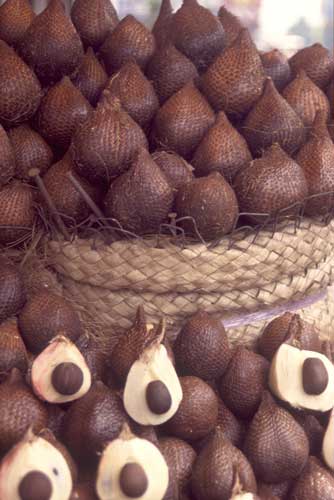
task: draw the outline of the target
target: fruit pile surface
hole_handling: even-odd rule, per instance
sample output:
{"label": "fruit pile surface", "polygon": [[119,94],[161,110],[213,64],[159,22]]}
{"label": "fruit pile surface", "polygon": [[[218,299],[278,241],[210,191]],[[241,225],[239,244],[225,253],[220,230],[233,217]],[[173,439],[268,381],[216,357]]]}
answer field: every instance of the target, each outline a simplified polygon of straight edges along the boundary
{"label": "fruit pile surface", "polygon": [[59,214],[65,225],[77,228],[94,212],[108,224],[127,234],[145,235],[154,234],[172,226],[188,236],[210,240],[217,239],[232,231],[243,213],[253,222],[262,222],[283,213],[290,215],[301,210],[309,216],[327,214],[333,208],[334,172],[333,116],[334,98],[334,62],[332,54],[318,43],[300,50],[289,59],[277,49],[264,53],[257,49],[246,27],[222,6],[217,16],[193,0],[185,0],[177,12],[173,12],[169,0],[163,0],[158,18],[151,31],[130,14],[120,21],[110,0],[76,0],[68,18],[61,0],[51,0],[43,12],[36,16],[27,0],[7,0],[0,8],[0,244],[21,242],[37,223],[40,204],[59,225]]}
{"label": "fruit pile surface", "polygon": [[0,275],[0,500],[126,500],[130,498],[149,500],[331,500],[334,496],[334,371],[331,342],[321,341],[318,330],[295,314],[287,312],[267,325],[252,350],[242,345],[231,345],[226,331],[220,321],[201,310],[187,320],[173,343],[166,335],[164,320],[155,326],[147,322],[143,308],[138,308],[132,327],[124,332],[100,338],[88,333],[71,304],[47,289],[26,293],[24,274],[13,262],[1,260]]}

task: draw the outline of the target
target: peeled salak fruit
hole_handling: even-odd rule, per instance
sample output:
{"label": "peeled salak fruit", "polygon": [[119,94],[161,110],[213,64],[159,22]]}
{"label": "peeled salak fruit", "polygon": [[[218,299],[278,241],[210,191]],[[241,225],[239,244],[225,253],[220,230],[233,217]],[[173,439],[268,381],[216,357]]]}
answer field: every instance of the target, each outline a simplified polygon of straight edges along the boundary
{"label": "peeled salak fruit", "polygon": [[252,214],[258,214],[258,216],[254,215],[255,219],[260,219],[260,214],[274,216],[281,211],[297,203],[302,203],[308,195],[308,188],[306,178],[303,169],[299,164],[286,154],[278,144],[275,144],[265,151],[262,157],[251,162],[249,166],[242,170],[237,176],[234,183],[234,187],[239,203],[241,211]]}
{"label": "peeled salak fruit", "polygon": [[192,81],[175,94],[170,97],[159,110],[156,116],[154,126],[154,137],[157,144],[165,149],[169,149],[181,155],[186,159],[191,158],[192,154],[211,125],[213,125],[215,118],[214,112],[205,98],[198,90]]}
{"label": "peeled salak fruit", "polygon": [[297,151],[305,140],[306,132],[303,122],[294,110],[284,98],[280,95],[271,79],[267,79],[263,93],[246,118],[242,128],[242,132],[248,143],[254,155],[260,155],[264,149],[270,147],[273,143],[278,143],[287,153],[291,154]]}
{"label": "peeled salak fruit", "polygon": [[75,171],[81,176],[94,183],[110,183],[112,178],[127,170],[131,162],[136,156],[139,149],[148,147],[147,139],[143,131],[122,107],[120,101],[105,91],[96,109],[76,132],[73,138],[71,150],[75,165]]}
{"label": "peeled salak fruit", "polygon": [[246,140],[243,137],[232,125],[222,110],[217,116],[215,123],[207,132],[196,150],[191,162],[197,176],[204,176],[209,174],[214,171],[219,172],[227,181],[231,182],[239,170],[247,166],[252,159]]}
{"label": "peeled salak fruit", "polygon": [[34,19],[22,40],[20,46],[20,52],[23,58],[34,70],[41,81],[46,84],[57,81],[66,75],[70,75],[78,66],[83,56],[83,48],[81,40],[70,19],[66,16],[64,6],[60,0],[51,0],[45,10]]}
{"label": "peeled salak fruit", "polygon": [[151,82],[147,79],[138,65],[134,61],[129,61],[111,78],[107,86],[110,95],[119,99],[124,110],[145,130],[149,130],[150,125],[159,107],[159,102],[156,94]]}
{"label": "peeled salak fruit", "polygon": [[145,149],[139,151],[139,153],[131,168],[114,182],[105,200],[106,213],[108,217],[116,219],[124,229],[139,234],[157,232],[161,224],[167,220],[173,201],[173,191],[166,177]]}
{"label": "peeled salak fruit", "polygon": [[245,27],[239,18],[231,13],[226,7],[222,6],[219,10],[218,17],[223,27],[224,31],[224,42],[226,47],[231,46],[238,37],[240,33]]}
{"label": "peeled salak fruit", "polygon": [[89,47],[75,75],[72,79],[74,84],[81,92],[85,98],[89,101],[91,105],[96,106],[101,94],[107,83],[108,77],[102,65],[95,55],[93,49]]}
{"label": "peeled salak fruit", "polygon": [[334,61],[333,56],[329,50],[324,47],[319,43],[315,43],[312,46],[306,47],[300,50],[293,56],[289,60],[290,65],[293,75],[296,76],[297,72],[304,68],[309,78],[313,80],[315,84],[324,89],[329,83],[334,71]]}
{"label": "peeled salak fruit", "polygon": [[35,16],[34,12],[30,4],[29,0],[6,0],[0,8],[0,39],[12,46],[17,46],[20,42]]}
{"label": "peeled salak fruit", "polygon": [[15,157],[13,149],[8,136],[2,126],[0,124],[0,186],[4,185],[14,176],[15,170]]}
{"label": "peeled salak fruit", "polygon": [[155,50],[156,46],[154,37],[150,31],[132,15],[128,15],[117,25],[113,32],[109,34],[101,48],[101,54],[108,73],[111,74],[120,69],[123,64],[132,59],[144,70]]}
{"label": "peeled salak fruit", "polygon": [[290,82],[291,78],[291,70],[288,59],[282,52],[277,49],[272,50],[261,54],[261,59],[266,75],[272,79],[275,84],[276,88],[280,91]]}
{"label": "peeled salak fruit", "polygon": [[173,10],[170,0],[162,0],[161,3],[159,13],[157,18],[152,28],[152,32],[155,38],[158,47],[163,47],[168,41],[170,37],[169,33],[171,20],[172,20]]}
{"label": "peeled salak fruit", "polygon": [[302,120],[306,127],[310,127],[313,123],[316,115],[318,111],[323,111],[326,115],[326,120],[328,120],[330,116],[330,107],[329,102],[324,92],[309,78],[304,70],[300,70],[297,74],[294,80],[286,87],[282,93],[282,95]]}
{"label": "peeled salak fruit", "polygon": [[73,134],[86,119],[91,109],[89,102],[84,97],[78,89],[74,86],[69,77],[64,77],[59,83],[50,88],[42,100],[36,117],[36,121],[39,132],[49,144],[64,151],[68,150]]}
{"label": "peeled salak fruit", "polygon": [[218,56],[205,73],[202,78],[202,90],[216,111],[223,110],[228,114],[238,117],[248,112],[261,95],[265,79],[265,75],[259,54],[253,42],[247,29],[243,29],[234,43]]}
{"label": "peeled salak fruit", "polygon": [[212,14],[210,10],[198,4],[197,0],[184,0],[182,5],[178,11],[172,17],[170,25],[170,35],[176,47],[182,52],[200,69],[205,69],[223,49],[225,45],[224,36],[224,29],[218,18]]}
{"label": "peeled salak fruit", "polygon": [[151,80],[161,103],[165,102],[170,97],[184,86],[184,85],[198,77],[198,73],[195,65],[170,42],[167,43],[156,51],[149,64],[147,70],[147,77]]}
{"label": "peeled salak fruit", "polygon": [[[319,111],[316,117],[308,140],[298,153],[296,160],[303,169],[308,183],[309,195],[318,195],[322,193],[330,193],[334,191],[334,145],[329,135],[326,122],[327,114],[323,112]],[[306,206],[306,213],[309,215],[317,215],[326,214],[330,212],[334,205],[334,194],[327,194],[329,195],[319,196],[308,200]]]}
{"label": "peeled salak fruit", "polygon": [[118,22],[118,18],[117,13],[111,1],[109,0],[75,0],[71,12],[72,21],[78,32],[85,46],[90,46],[96,49],[102,44],[109,33],[114,29]]}
{"label": "peeled salak fruit", "polygon": [[1,89],[0,98],[0,123],[6,127],[15,126],[31,118],[35,113],[40,103],[42,94],[40,84],[35,74],[16,53],[13,49],[9,47],[6,43],[0,40],[0,58],[1,62],[0,69],[0,85]]}
{"label": "peeled salak fruit", "polygon": [[53,160],[53,154],[52,150],[45,140],[34,130],[28,124],[24,124],[16,128],[10,129],[9,134],[10,141],[15,155],[15,173],[17,177],[24,179],[28,179],[30,169],[37,167],[42,175],[46,172],[51,165]]}

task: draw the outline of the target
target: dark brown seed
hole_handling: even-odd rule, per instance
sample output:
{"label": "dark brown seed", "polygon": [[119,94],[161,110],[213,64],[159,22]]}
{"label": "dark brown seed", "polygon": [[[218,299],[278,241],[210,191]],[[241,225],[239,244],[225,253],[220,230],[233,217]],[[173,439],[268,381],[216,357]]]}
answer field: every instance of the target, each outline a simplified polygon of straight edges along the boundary
{"label": "dark brown seed", "polygon": [[24,36],[20,45],[20,51],[24,60],[32,67],[41,81],[45,84],[55,82],[66,75],[70,75],[79,65],[83,56],[83,47],[80,38],[73,25],[69,17],[66,16],[64,6],[61,0],[51,0],[47,7],[33,21]]}
{"label": "dark brown seed", "polygon": [[52,484],[50,480],[46,474],[39,471],[31,471],[24,476],[21,480],[19,484],[19,495],[22,500],[49,500],[52,495]]}
{"label": "dark brown seed", "polygon": [[166,461],[170,472],[170,477],[173,477],[180,487],[181,490],[185,488],[191,476],[192,468],[196,458],[196,453],[192,447],[186,442],[180,439],[171,437],[163,437],[158,441],[158,446]]}
{"label": "dark brown seed", "polygon": [[321,344],[318,330],[311,324],[301,319],[300,315],[287,312],[273,320],[267,325],[258,340],[258,348],[260,353],[267,359],[271,361],[275,353],[282,343],[291,338],[293,339],[293,345],[301,349],[306,350],[321,352]]}
{"label": "dark brown seed", "polygon": [[61,334],[74,341],[82,334],[82,326],[79,318],[76,312],[69,303],[62,298],[48,291],[41,291],[30,298],[23,309],[19,316],[19,328],[25,343],[30,351],[34,353],[40,353],[55,336]]}
{"label": "dark brown seed", "polygon": [[65,416],[63,428],[63,438],[65,443],[71,452],[80,463],[87,462],[90,466],[98,460],[98,453],[101,452],[107,443],[118,436],[123,425],[127,420],[127,416],[123,407],[122,400],[117,392],[109,389],[101,382],[96,382],[85,396],[71,404],[70,408]]}
{"label": "dark brown seed", "polygon": [[[272,217],[289,207],[291,213],[298,213],[298,203],[302,203],[308,195],[308,188],[304,172],[300,165],[285,153],[278,144],[274,144],[270,148],[266,150],[261,158],[255,160],[237,175],[234,182],[234,187],[238,200],[241,212],[255,214],[265,214],[261,217],[260,215],[252,216],[253,220],[261,221],[268,217]],[[288,214],[287,209],[284,214]]]}
{"label": "dark brown seed", "polygon": [[193,82],[190,82],[165,102],[156,115],[154,135],[157,144],[165,149],[174,151],[182,156],[186,159],[190,158],[202,139],[207,130],[213,125],[215,118],[213,111],[204,97],[195,86]]}
{"label": "dark brown seed", "polygon": [[8,379],[0,385],[0,452],[5,453],[24,436],[29,427],[33,427],[34,432],[38,432],[47,426],[48,414],[46,406],[34,396],[29,387],[24,383],[20,372],[14,368],[11,373]]}
{"label": "dark brown seed", "polygon": [[4,42],[0,40],[0,58],[1,62],[0,79],[1,94],[0,97],[0,123],[6,127],[12,127],[30,119],[35,113],[39,105],[41,97],[41,87],[39,81],[34,73],[15,52],[15,51]]}
{"label": "dark brown seed", "polygon": [[78,174],[83,177],[94,183],[104,182],[109,184],[112,178],[118,175],[126,170],[137,155],[140,148],[147,148],[148,144],[145,134],[139,126],[121,107],[119,100],[113,98],[107,93],[103,93],[103,99],[99,104],[97,108],[77,132],[74,136],[72,146],[75,169]]}
{"label": "dark brown seed", "polygon": [[223,27],[224,31],[224,41],[226,48],[233,44],[238,37],[240,33],[245,27],[237,16],[234,15],[223,6],[219,10],[218,17]]}
{"label": "dark brown seed", "polygon": [[0,243],[8,244],[9,243],[13,243],[21,239],[28,237],[32,230],[35,218],[35,214],[33,206],[33,191],[29,186],[18,181],[14,180],[0,190]]}
{"label": "dark brown seed", "polygon": [[292,416],[292,415],[276,404],[269,392],[265,392],[263,396],[262,402],[249,427],[244,446],[245,452],[253,467],[255,474],[264,481],[276,483],[290,479],[297,478],[305,466],[309,453],[309,443],[306,435],[303,429]]}
{"label": "dark brown seed", "polygon": [[139,66],[134,61],[129,61],[123,65],[119,72],[111,78],[106,88],[107,88],[111,96],[118,98],[123,108],[143,129],[148,131],[151,123],[159,107],[159,102],[154,89],[150,81],[145,76]]}
{"label": "dark brown seed", "polygon": [[86,119],[91,108],[91,106],[81,93],[72,83],[68,77],[64,77],[63,79],[50,89],[42,100],[36,117],[38,129],[41,134],[49,144],[64,151],[68,150],[73,134]]}
{"label": "dark brown seed", "polygon": [[221,322],[204,311],[200,310],[188,320],[180,332],[174,345],[174,349],[177,365],[180,369],[180,372],[186,375],[192,375],[197,376],[203,379],[212,380],[221,377],[225,371],[230,360],[230,349],[225,329]]}
{"label": "dark brown seed", "polygon": [[[51,166],[43,179],[46,188],[57,210],[61,214],[66,225],[70,225],[79,223],[86,219],[90,213],[90,209],[79,192],[78,192],[67,175],[72,172],[73,177],[78,181],[86,193],[96,202],[98,202],[101,194],[99,189],[89,184],[86,180],[79,177],[74,171],[74,164],[68,153],[62,160]],[[44,199],[42,204],[46,205]]]}
{"label": "dark brown seed", "polygon": [[41,176],[45,173],[51,165],[53,160],[53,154],[52,150],[45,140],[35,131],[30,126],[25,124],[10,130],[9,135],[10,140],[15,156],[16,169],[15,172],[16,176],[22,179],[29,179],[29,173],[30,169],[35,168],[39,169]]}
{"label": "dark brown seed", "polygon": [[288,59],[282,52],[277,49],[272,50],[261,54],[261,59],[266,75],[272,79],[277,89],[280,91],[290,82],[291,78],[291,71]]}
{"label": "dark brown seed", "polygon": [[334,497],[334,480],[333,476],[321,463],[316,457],[310,457],[304,470],[294,484],[289,496],[289,500],[303,500],[307,498],[314,500],[332,500]]}
{"label": "dark brown seed", "polygon": [[10,46],[18,46],[35,16],[31,6],[29,0],[6,0],[0,8],[0,39],[4,41]]}
{"label": "dark brown seed", "polygon": [[182,5],[176,13],[172,16],[170,27],[170,35],[176,47],[190,59],[201,71],[207,67],[223,49],[225,44],[224,39],[224,29],[218,18],[212,14],[210,10],[198,4],[197,0],[184,0]]}
{"label": "dark brown seed", "polygon": [[161,224],[166,221],[169,213],[172,207],[173,199],[173,192],[168,180],[149,154],[145,149],[141,149],[136,159],[129,170],[113,182],[105,200],[105,211],[107,216],[117,220],[123,229],[130,231],[137,234],[157,233]]}
{"label": "dark brown seed", "polygon": [[1,256],[0,261],[0,323],[12,316],[16,315],[23,306],[26,300],[26,294],[23,279],[19,268],[10,261]]}
{"label": "dark brown seed", "polygon": [[215,124],[209,130],[204,137],[196,150],[191,162],[194,167],[197,176],[203,176],[208,175],[214,171],[219,172],[230,184],[238,171],[247,166],[252,159],[246,140],[243,137],[232,125],[222,110],[217,116]]}
{"label": "dark brown seed", "polygon": [[142,496],[146,492],[148,485],[148,480],[144,470],[139,464],[135,463],[129,463],[122,467],[119,480],[121,489],[124,495],[131,498],[138,498]]}
{"label": "dark brown seed", "polygon": [[198,456],[193,468],[193,472],[191,482],[192,492],[197,500],[230,500],[235,480],[235,473],[238,471],[240,485],[244,491],[256,493],[256,480],[250,464],[244,454],[237,448],[232,445],[223,435],[220,429],[217,429],[215,433],[205,447]]}
{"label": "dark brown seed", "polygon": [[4,185],[14,176],[15,172],[15,158],[13,148],[8,136],[2,126],[0,124],[0,186]]}
{"label": "dark brown seed", "polygon": [[103,43],[109,33],[114,29],[118,22],[118,18],[117,13],[111,1],[109,0],[75,0],[71,12],[71,16],[73,23],[77,30],[85,46],[90,46],[96,49]]}
{"label": "dark brown seed", "polygon": [[186,233],[193,236],[198,237],[198,233],[203,238],[207,240],[217,239],[230,232],[235,225],[237,220],[239,211],[236,196],[232,188],[218,172],[213,172],[209,176],[193,180],[193,181],[181,186],[177,195],[175,205],[178,218],[186,218],[178,222]]}
{"label": "dark brown seed", "polygon": [[170,28],[170,24],[172,17],[173,13],[173,9],[170,0],[162,0],[161,3],[159,13],[157,18],[152,28],[152,33],[154,36],[158,47],[164,46],[168,41],[170,37],[170,33],[169,32]]}
{"label": "dark brown seed", "polygon": [[319,395],[323,393],[328,385],[329,378],[327,370],[321,359],[311,357],[304,360],[302,371],[303,385],[304,391],[308,394],[315,395]]}
{"label": "dark brown seed", "polygon": [[287,153],[291,154],[297,151],[304,142],[306,133],[303,122],[284,98],[280,95],[271,79],[267,79],[263,93],[246,118],[242,130],[243,134],[247,141],[254,155],[260,155],[262,151],[277,142]]}
{"label": "dark brown seed", "polygon": [[298,51],[295,55],[291,57],[289,61],[292,73],[295,77],[301,69],[305,70],[309,78],[314,81],[314,83],[323,89],[327,87],[333,74],[334,68],[334,60],[330,51],[322,46],[320,43],[316,43],[311,46],[306,47]]}
{"label": "dark brown seed", "polygon": [[220,55],[217,58],[202,77],[202,87],[203,91],[216,111],[224,110],[229,115],[240,117],[249,111],[261,95],[265,79],[265,75],[259,54],[253,42],[247,29],[243,29],[240,33],[236,41]]}
{"label": "dark brown seed", "polygon": [[204,437],[210,433],[217,424],[218,414],[218,399],[212,388],[198,377],[187,376],[180,378],[183,394],[183,399],[175,415],[167,422],[166,427],[169,433],[172,435],[188,441],[195,441]]}
{"label": "dark brown seed", "polygon": [[89,47],[73,80],[74,85],[78,88],[91,105],[96,106],[102,92],[106,85],[108,77],[102,65],[95,55],[93,49]]}
{"label": "dark brown seed", "polygon": [[175,192],[184,184],[191,181],[194,178],[192,166],[185,161],[182,157],[176,154],[166,151],[156,151],[151,157],[160,168],[165,175],[170,185]]}
{"label": "dark brown seed", "polygon": [[[296,160],[303,169],[307,180],[310,196],[315,195],[319,195],[322,193],[330,193],[334,191],[334,145],[329,135],[326,122],[326,114],[319,111],[317,114],[307,142],[300,150],[296,158]],[[328,195],[315,197],[307,202],[305,212],[309,215],[317,215],[326,214],[330,212],[334,204],[334,196],[330,194]]]}
{"label": "dark brown seed", "polygon": [[147,404],[150,410],[157,415],[161,415],[167,412],[171,408],[172,402],[171,396],[169,391],[167,387],[161,380],[156,380],[149,383],[146,389],[146,398]]}
{"label": "dark brown seed", "polygon": [[183,87],[189,82],[194,80],[198,77],[198,73],[194,64],[186,56],[176,49],[174,45],[170,42],[164,45],[158,50],[154,54],[147,68],[147,76],[152,82],[158,96],[161,104],[163,103]]}
{"label": "dark brown seed", "polygon": [[76,364],[68,362],[59,364],[55,367],[52,373],[51,380],[53,386],[58,393],[65,395],[72,395],[79,391],[82,385],[83,381],[83,372]]}
{"label": "dark brown seed", "polygon": [[282,94],[283,96],[301,119],[306,127],[310,127],[313,123],[318,111],[323,111],[326,115],[328,120],[330,116],[330,108],[328,100],[324,92],[309,78],[304,70],[297,73],[295,78],[284,90]]}
{"label": "dark brown seed", "polygon": [[107,37],[101,48],[101,54],[108,73],[111,74],[119,70],[124,64],[130,60],[134,60],[144,70],[155,50],[156,46],[154,37],[150,31],[132,15],[127,15]]}
{"label": "dark brown seed", "polygon": [[267,360],[261,356],[243,347],[238,347],[234,353],[220,384],[220,393],[223,401],[233,414],[242,418],[251,418],[256,412],[261,401],[263,392],[266,388],[269,368],[269,364]]}
{"label": "dark brown seed", "polygon": [[19,369],[22,373],[26,372],[28,367],[27,352],[24,344],[19,332],[16,320],[8,320],[0,324],[0,374],[9,373],[14,368]]}

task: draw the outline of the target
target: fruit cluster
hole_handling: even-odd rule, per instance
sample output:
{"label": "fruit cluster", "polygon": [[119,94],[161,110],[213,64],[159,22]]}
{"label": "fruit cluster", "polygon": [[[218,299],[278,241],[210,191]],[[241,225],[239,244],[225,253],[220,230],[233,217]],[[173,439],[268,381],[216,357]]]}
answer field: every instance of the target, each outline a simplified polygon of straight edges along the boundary
{"label": "fruit cluster", "polygon": [[[46,203],[47,211],[61,216],[66,226],[77,226],[89,217],[92,209],[110,225],[135,234],[152,234],[176,223],[185,234],[209,240],[219,238],[233,230],[241,213],[253,214],[250,220],[258,222],[273,217],[290,207],[304,207],[306,214],[313,216],[329,212],[333,208],[334,174],[333,113],[334,101],[334,61],[331,53],[319,44],[302,49],[289,59],[276,49],[266,53],[259,53],[246,27],[222,6],[217,17],[194,0],[185,0],[179,10],[173,13],[169,0],[163,0],[158,18],[151,32],[130,14],[120,21],[110,0],[75,0],[70,18],[65,13],[61,0],[51,0],[44,11],[36,16],[27,0],[7,0],[0,8],[0,243],[7,244],[23,239],[36,220],[35,202]],[[39,186],[44,185],[43,196],[38,196],[31,188],[33,175]]]}
{"label": "fruit cluster", "polygon": [[72,306],[61,297],[47,290],[27,294],[20,269],[9,261],[0,261],[0,280],[0,496],[2,500],[92,500],[96,499],[191,500],[330,500],[334,498],[334,372],[331,343],[320,340],[318,330],[295,314],[286,313],[269,323],[260,336],[255,351],[240,345],[231,346],[222,322],[200,310],[186,322],[172,344],[166,337],[164,320],[157,325],[148,324],[143,308],[139,307],[132,328],[120,334],[100,340],[84,332],[83,326]]}

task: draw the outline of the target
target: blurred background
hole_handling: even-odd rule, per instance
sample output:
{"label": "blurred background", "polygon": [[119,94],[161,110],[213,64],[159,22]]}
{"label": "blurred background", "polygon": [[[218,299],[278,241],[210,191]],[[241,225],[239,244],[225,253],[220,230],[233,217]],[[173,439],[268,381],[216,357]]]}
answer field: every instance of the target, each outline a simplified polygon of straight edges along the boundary
{"label": "blurred background", "polygon": [[[216,13],[222,3],[242,19],[245,25],[250,29],[259,49],[265,50],[275,47],[290,53],[304,46],[318,41],[333,51],[334,44],[333,37],[334,0],[224,0],[199,0],[202,4]],[[113,2],[121,18],[130,12],[147,25],[151,26],[156,18],[161,0],[114,0]],[[43,9],[48,2],[47,0],[31,0],[37,11]],[[172,0],[173,7],[177,9],[181,4],[181,0]],[[67,4],[68,10],[74,0],[64,0]]]}

